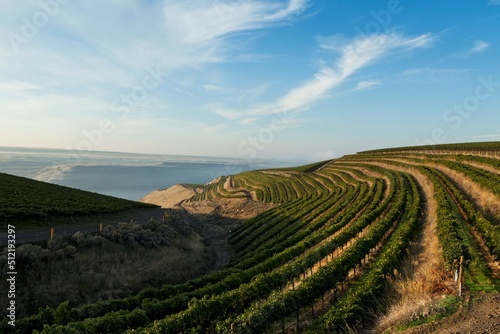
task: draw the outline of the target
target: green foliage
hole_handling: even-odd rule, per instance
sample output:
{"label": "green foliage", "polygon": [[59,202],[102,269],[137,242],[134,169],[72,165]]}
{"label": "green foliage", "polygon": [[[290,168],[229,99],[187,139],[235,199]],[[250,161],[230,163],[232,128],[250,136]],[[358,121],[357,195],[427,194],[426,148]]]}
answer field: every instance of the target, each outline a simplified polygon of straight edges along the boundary
{"label": "green foliage", "polygon": [[42,219],[58,217],[85,216],[117,212],[137,208],[151,208],[156,206],[126,200],[70,188],[6,174],[0,172],[0,218],[9,220],[24,219]]}
{"label": "green foliage", "polygon": [[465,152],[469,151],[476,152],[487,152],[500,151],[500,141],[494,142],[484,142],[466,143],[444,144],[429,145],[415,146],[403,147],[380,149],[376,150],[364,151],[358,153],[363,154],[367,154],[390,153],[398,153],[416,151],[414,152],[437,151],[452,151]]}

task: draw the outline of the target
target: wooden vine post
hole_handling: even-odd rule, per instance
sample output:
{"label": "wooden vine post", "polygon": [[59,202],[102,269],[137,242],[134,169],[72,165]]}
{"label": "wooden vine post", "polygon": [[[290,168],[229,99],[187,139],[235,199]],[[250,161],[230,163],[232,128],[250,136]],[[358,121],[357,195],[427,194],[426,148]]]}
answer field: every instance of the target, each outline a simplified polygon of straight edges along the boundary
{"label": "wooden vine post", "polygon": [[462,296],[462,280],[463,262],[463,256],[460,257],[460,262],[458,278],[458,288],[459,296]]}
{"label": "wooden vine post", "polygon": [[54,230],[53,226],[50,230],[50,239],[53,239],[54,235]]}

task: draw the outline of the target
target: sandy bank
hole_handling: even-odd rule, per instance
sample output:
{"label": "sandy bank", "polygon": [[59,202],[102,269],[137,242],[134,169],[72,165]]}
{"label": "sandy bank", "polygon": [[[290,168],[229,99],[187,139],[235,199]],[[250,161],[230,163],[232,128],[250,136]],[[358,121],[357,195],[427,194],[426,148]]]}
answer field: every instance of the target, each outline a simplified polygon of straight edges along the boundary
{"label": "sandy bank", "polygon": [[[195,195],[203,191],[203,188],[192,188],[178,184],[167,189],[154,191],[140,200],[140,202],[155,204],[167,209],[172,208],[185,210],[189,213],[194,215],[198,214],[205,215],[209,215],[214,214],[221,217],[243,220],[249,219],[273,207],[272,204],[265,203],[254,200],[251,196],[244,198],[236,198],[216,197],[209,200],[188,201]],[[218,180],[213,180],[210,184]]]}
{"label": "sandy bank", "polygon": [[157,190],[147,195],[138,201],[145,203],[155,204],[160,206],[163,208],[173,208],[177,207],[184,201],[192,197],[197,193],[196,189],[187,187],[181,184],[177,184],[169,188],[161,190]]}

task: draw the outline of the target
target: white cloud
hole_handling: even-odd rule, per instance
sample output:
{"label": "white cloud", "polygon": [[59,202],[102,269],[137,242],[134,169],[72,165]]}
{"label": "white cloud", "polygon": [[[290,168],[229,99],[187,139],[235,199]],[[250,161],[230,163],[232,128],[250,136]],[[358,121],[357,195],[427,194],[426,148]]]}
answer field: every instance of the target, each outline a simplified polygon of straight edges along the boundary
{"label": "white cloud", "polygon": [[173,1],[165,2],[164,7],[165,24],[168,31],[179,37],[185,44],[200,44],[215,40],[232,34],[249,30],[259,29],[283,22],[304,11],[309,4],[309,0],[291,0],[286,3],[272,3],[260,1],[241,1],[228,3],[220,1],[183,0],[185,1]]}
{"label": "white cloud", "polygon": [[481,40],[477,40],[474,42],[474,46],[468,51],[471,53],[478,53],[483,52],[488,50],[490,46],[490,43]]}
{"label": "white cloud", "polygon": [[219,115],[231,119],[237,119],[252,116],[267,115],[280,112],[303,111],[309,109],[311,104],[323,98],[334,88],[360,69],[367,66],[386,55],[391,51],[398,50],[408,51],[417,48],[430,46],[436,38],[427,33],[416,37],[407,37],[393,32],[381,34],[376,34],[363,38],[357,38],[349,43],[342,45],[327,44],[338,41],[338,39],[326,40],[322,41],[321,47],[328,50],[333,50],[339,53],[339,56],[333,64],[329,66],[324,65],[311,79],[291,90],[276,102],[260,105],[250,109],[241,111],[233,109],[222,108],[215,111]]}
{"label": "white cloud", "polygon": [[225,125],[223,124],[211,125],[203,123],[198,122],[196,123],[192,123],[201,130],[205,132],[212,133],[217,131],[225,127]]}
{"label": "white cloud", "polygon": [[487,4],[492,5],[500,5],[500,0],[489,0],[489,3]]}
{"label": "white cloud", "polygon": [[[19,55],[12,49],[7,38],[0,40],[0,71],[13,78],[31,75],[37,80],[33,84],[47,82],[64,87],[77,81],[86,87],[97,82],[115,87],[136,85],[142,78],[145,68],[159,66],[168,77],[178,70],[197,69],[204,64],[223,61],[232,57],[238,57],[241,51],[235,45],[234,39],[229,42],[226,38],[237,33],[284,24],[303,12],[309,5],[309,0],[289,0],[270,3],[262,0],[234,1],[178,0],[147,2],[136,0],[102,2],[97,5],[91,1],[62,6],[50,22],[25,44],[19,45]],[[41,10],[37,5],[28,6],[20,2],[0,15],[0,30],[4,36],[9,32],[21,34],[21,24],[17,18]]]}
{"label": "white cloud", "polygon": [[[285,0],[269,2],[265,0],[231,1],[182,0],[154,1],[131,0],[123,1],[114,0],[96,3],[91,1],[72,2],[60,7],[58,13],[25,44],[19,45],[19,53],[15,53],[7,38],[0,39],[0,106],[4,116],[8,114],[11,119],[21,118],[20,110],[39,115],[43,123],[52,119],[63,118],[72,124],[95,125],[104,117],[114,117],[114,121],[122,114],[113,114],[112,106],[116,100],[142,86],[149,68],[159,68],[163,79],[159,89],[147,92],[147,100],[134,107],[130,114],[146,121],[158,116],[158,110],[165,110],[168,103],[172,110],[186,99],[193,104],[202,99],[194,94],[200,86],[196,78],[185,84],[179,84],[179,79],[203,74],[202,67],[209,63],[238,59],[241,53],[246,53],[241,57],[250,59],[259,55],[249,55],[238,46],[235,34],[244,32],[246,38],[253,30],[273,27],[288,23],[309,7],[309,0]],[[11,4],[0,15],[0,32],[4,37],[10,32],[22,34],[20,17],[30,18],[41,9],[37,2],[19,1]],[[192,124],[189,119],[205,120],[194,107],[188,115],[183,114],[183,124],[209,132],[213,132],[222,129],[223,125]],[[213,84],[204,87],[207,92],[221,92],[224,87]],[[137,123],[120,122],[120,128],[137,127]],[[63,129],[66,133],[66,138],[75,134]],[[150,101],[155,101],[155,108],[149,108]],[[0,131],[4,130],[6,122],[1,122]],[[231,88],[227,88],[230,93],[235,91]]]}
{"label": "white cloud", "polygon": [[228,89],[224,87],[216,85],[209,84],[205,84],[204,86],[203,84],[203,88],[208,92],[224,93],[228,91]]}
{"label": "white cloud", "polygon": [[355,90],[363,90],[372,88],[381,84],[381,82],[379,81],[361,81],[359,82],[358,82],[355,88]]}

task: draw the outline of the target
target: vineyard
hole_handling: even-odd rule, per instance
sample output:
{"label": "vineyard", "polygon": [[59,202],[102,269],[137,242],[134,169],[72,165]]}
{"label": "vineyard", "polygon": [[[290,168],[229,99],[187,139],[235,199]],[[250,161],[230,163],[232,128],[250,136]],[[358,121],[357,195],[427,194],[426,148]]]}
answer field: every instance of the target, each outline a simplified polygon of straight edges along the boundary
{"label": "vineyard", "polygon": [[[391,299],[385,296],[391,285],[402,278],[401,268],[430,230],[438,245],[437,269],[444,279],[434,282],[428,277],[425,289],[436,294],[458,295],[455,273],[463,270],[463,281],[466,291],[500,292],[500,145],[495,143],[443,147],[407,148],[365,152],[298,168],[254,171],[223,177],[207,186],[189,201],[200,201],[215,198],[241,198],[273,204],[272,208],[246,221],[232,231],[228,241],[233,252],[230,264],[214,272],[182,284],[145,289],[136,295],[122,299],[101,301],[78,308],[72,308],[64,303],[55,308],[41,308],[37,313],[16,322],[16,333],[28,333],[37,330],[43,333],[222,333],[342,333],[354,328],[369,328],[373,325],[375,316],[390,308]],[[10,330],[4,320],[0,326],[2,333]],[[424,254],[428,249],[423,244],[420,251]]]}
{"label": "vineyard", "polygon": [[38,221],[49,218],[62,217],[84,216],[111,213],[138,208],[150,208],[154,206],[84,191],[6,174],[0,172],[0,219],[4,221],[31,220]]}

